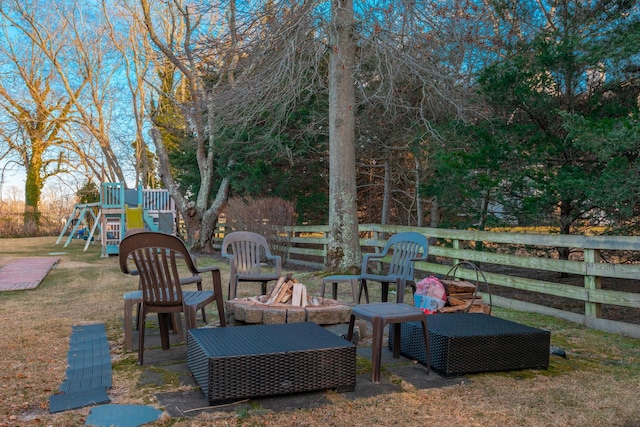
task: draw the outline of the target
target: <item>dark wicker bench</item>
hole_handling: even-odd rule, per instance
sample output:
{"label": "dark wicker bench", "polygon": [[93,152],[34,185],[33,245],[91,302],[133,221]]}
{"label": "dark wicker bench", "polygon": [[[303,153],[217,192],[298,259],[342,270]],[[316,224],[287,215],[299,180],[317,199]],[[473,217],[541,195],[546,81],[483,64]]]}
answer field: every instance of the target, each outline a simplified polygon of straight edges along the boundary
{"label": "dark wicker bench", "polygon": [[[460,313],[427,315],[430,345],[430,363],[433,370],[448,377],[473,373],[527,369],[547,369],[549,364],[550,332],[480,313]],[[417,322],[402,323],[400,354],[426,364],[426,355],[421,325]],[[393,332],[390,327],[389,347],[392,348]]]}
{"label": "dark wicker bench", "polygon": [[340,392],[353,391],[355,387],[356,349],[353,344],[312,322],[286,324],[241,326],[221,328],[203,328],[189,330],[187,339],[188,351],[187,359],[189,368],[202,390],[210,405],[231,401],[235,399],[330,389],[334,389]]}

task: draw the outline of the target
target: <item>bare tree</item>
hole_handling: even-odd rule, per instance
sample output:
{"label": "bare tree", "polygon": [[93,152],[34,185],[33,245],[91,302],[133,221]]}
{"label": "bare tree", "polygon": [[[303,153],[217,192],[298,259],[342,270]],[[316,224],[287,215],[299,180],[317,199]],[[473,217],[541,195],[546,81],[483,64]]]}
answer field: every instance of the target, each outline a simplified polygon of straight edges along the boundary
{"label": "bare tree", "polygon": [[[163,182],[174,198],[187,223],[188,238],[204,249],[209,250],[213,226],[230,187],[230,173],[235,165],[251,161],[258,155],[268,152],[291,160],[294,155],[289,147],[280,145],[280,135],[285,131],[292,112],[310,96],[316,94],[308,88],[315,85],[319,74],[315,72],[327,48],[313,35],[313,2],[279,2],[237,3],[233,1],[185,6],[181,0],[168,1],[164,10],[157,9],[147,0],[140,0],[148,36],[157,53],[155,65],[159,78],[155,86],[158,92],[153,134]],[[180,186],[170,160],[171,150],[176,150],[176,139],[180,139],[195,153],[199,182],[191,191]],[[242,134],[258,135],[247,142]],[[177,120],[165,120],[166,117],[183,118],[178,127]]]}
{"label": "bare tree", "polygon": [[[116,114],[114,103],[123,96],[118,84],[113,81],[122,75],[119,72],[123,60],[123,56],[113,54],[114,50],[109,38],[108,27],[103,21],[102,11],[97,7],[89,8],[79,0],[74,0],[65,9],[62,4],[57,11],[62,22],[68,30],[65,34],[67,42],[66,50],[68,61],[58,54],[58,50],[45,43],[39,43],[41,30],[36,27],[31,30],[36,33],[34,39],[57,73],[59,80],[75,110],[75,116],[85,134],[94,144],[81,146],[77,138],[71,138],[79,144],[75,151],[82,154],[85,167],[93,171],[95,176],[103,175],[111,182],[125,182],[125,177],[113,144],[111,140],[111,126]],[[76,80],[81,77],[85,85],[81,90],[77,87]]]}
{"label": "bare tree", "polygon": [[[57,3],[23,2],[15,0],[1,2],[0,15],[4,30],[0,52],[8,66],[2,70],[5,74],[1,84],[0,97],[4,111],[3,121],[8,124],[2,128],[3,153],[9,152],[26,170],[25,196],[26,200],[25,214],[37,215],[39,199],[44,185],[50,177],[71,174],[97,177],[104,176],[111,181],[124,183],[125,177],[118,158],[130,151],[126,143],[120,146],[113,142],[114,128],[128,120],[115,104],[129,98],[120,89],[121,65],[124,55],[114,49],[109,39],[105,22],[106,9],[102,10],[94,3],[79,0]],[[25,226],[34,227],[32,221],[25,221]],[[140,123],[136,123],[140,130],[144,126]]]}
{"label": "bare tree", "polygon": [[141,185],[145,188],[157,188],[156,170],[154,158],[148,146],[144,131],[147,124],[147,116],[146,112],[149,102],[147,94],[148,86],[145,81],[148,77],[152,68],[151,59],[146,53],[149,49],[145,28],[142,22],[138,20],[135,5],[130,5],[125,1],[118,7],[103,0],[102,5],[102,11],[108,31],[107,33],[114,47],[120,54],[127,88],[130,94],[130,108],[132,120],[135,125],[135,134],[132,143],[134,148],[133,167],[135,171],[135,187]]}
{"label": "bare tree", "polygon": [[[357,95],[357,129],[359,200],[367,209],[368,221],[393,222],[407,224],[422,224],[429,200],[424,200],[419,188],[430,179],[428,155],[434,145],[448,144],[436,130],[439,124],[452,119],[467,121],[478,117],[480,111],[473,101],[473,69],[481,62],[480,53],[484,51],[473,47],[483,42],[483,34],[488,35],[487,13],[479,1],[444,2],[426,0],[410,1],[378,0],[361,4],[357,10],[358,32],[358,59],[355,72]],[[370,193],[385,195],[377,203],[369,204]]]}
{"label": "bare tree", "polygon": [[[141,0],[148,32],[157,52],[156,69],[161,70],[165,84],[157,84],[163,105],[170,101],[183,120],[183,135],[193,140],[201,182],[191,198],[184,198],[180,204],[192,222],[192,238],[200,231],[203,244],[210,236],[207,226],[200,228],[205,211],[216,217],[209,203],[219,204],[222,199],[212,197],[216,185],[223,184],[217,194],[224,198],[233,167],[265,153],[293,159],[294,153],[279,137],[287,130],[292,112],[314,96],[330,98],[329,126],[321,121],[309,123],[305,130],[312,139],[329,129],[330,145],[327,156],[331,164],[330,217],[333,239],[331,268],[346,269],[359,265],[357,249],[357,190],[350,175],[356,168],[355,146],[362,164],[388,164],[386,182],[386,212],[406,210],[408,221],[422,224],[424,207],[418,191],[422,181],[428,178],[425,144],[442,143],[433,129],[438,120],[470,116],[475,112],[468,103],[471,81],[466,71],[471,53],[462,42],[474,34],[471,2],[441,5],[430,1],[391,1],[359,2],[355,11],[353,2],[332,1],[334,22],[327,23],[328,14],[318,1],[295,2],[267,0],[250,4],[231,2],[210,2],[186,6],[179,0],[163,3],[172,7],[162,12],[152,8],[148,0]],[[187,194],[173,178],[169,157],[171,143],[163,128],[156,122],[155,139],[165,185],[179,198]]]}
{"label": "bare tree", "polygon": [[[181,112],[185,120],[186,134],[193,138],[200,179],[200,186],[193,202],[184,189],[179,186],[174,178],[170,161],[166,135],[156,122],[153,131],[153,140],[158,158],[161,179],[176,202],[176,206],[185,220],[188,239],[196,249],[212,250],[211,241],[212,233],[218,214],[226,197],[229,186],[229,179],[224,177],[219,184],[213,203],[209,204],[216,184],[214,162],[216,155],[215,142],[208,126],[209,112],[207,88],[202,72],[200,59],[195,49],[196,35],[203,18],[192,6],[184,5],[182,1],[176,0],[167,3],[167,8],[161,11],[152,10],[148,0],[140,0],[143,20],[150,40],[160,55],[156,60],[158,66],[163,65],[165,82],[173,80],[173,69],[178,74],[184,85],[187,95],[181,97],[174,86],[160,85],[163,90],[160,94],[164,99],[172,101]],[[228,18],[232,23],[236,16],[232,15]],[[164,33],[158,33],[157,27],[163,29]]]}
{"label": "bare tree", "polygon": [[[23,33],[32,28],[35,16],[20,8],[17,17],[5,8],[0,8],[0,14],[8,25],[4,26],[2,35],[4,40],[0,45],[0,51],[5,63],[5,76],[0,83],[0,107],[6,120],[0,131],[0,137],[6,148],[6,152],[26,168],[24,228],[27,233],[34,233],[38,226],[39,203],[43,186],[48,177],[67,171],[69,159],[65,149],[68,145],[65,137],[72,106],[68,99],[60,98],[55,90],[56,72],[50,69],[37,44],[30,40],[21,39],[17,34]],[[59,36],[63,28],[52,28],[42,42],[51,43]]]}

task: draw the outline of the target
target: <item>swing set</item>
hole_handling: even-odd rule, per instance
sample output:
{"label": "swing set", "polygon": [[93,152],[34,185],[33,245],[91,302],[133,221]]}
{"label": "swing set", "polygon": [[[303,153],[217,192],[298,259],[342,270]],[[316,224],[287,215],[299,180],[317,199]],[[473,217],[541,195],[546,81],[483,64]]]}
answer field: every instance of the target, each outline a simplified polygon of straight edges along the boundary
{"label": "swing set", "polygon": [[63,228],[56,242],[58,245],[70,228],[69,234],[64,245],[65,248],[75,238],[81,238],[86,240],[84,252],[95,239],[101,240],[102,250],[101,257],[118,254],[120,242],[128,229],[143,228],[175,235],[177,230],[177,216],[175,203],[166,189],[144,189],[140,186],[136,189],[127,189],[123,183],[102,183],[99,203],[78,204],[74,205],[74,211]]}

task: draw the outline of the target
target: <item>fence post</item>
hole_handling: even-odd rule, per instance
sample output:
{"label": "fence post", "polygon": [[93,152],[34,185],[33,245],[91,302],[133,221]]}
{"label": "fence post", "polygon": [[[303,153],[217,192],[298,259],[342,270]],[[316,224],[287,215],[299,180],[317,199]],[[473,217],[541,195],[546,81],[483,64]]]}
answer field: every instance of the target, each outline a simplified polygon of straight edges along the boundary
{"label": "fence post", "polygon": [[329,241],[328,231],[324,231],[326,232],[323,232],[323,239],[325,243],[324,242],[322,246],[323,248],[323,263],[325,267],[326,268],[328,261],[328,239]]}
{"label": "fence post", "polygon": [[[590,270],[585,268],[584,286],[588,294],[591,289],[601,289],[601,277],[599,276],[585,274]],[[585,304],[585,315],[592,318],[597,318],[601,317],[601,303],[596,303],[587,301]],[[600,252],[598,249],[590,249],[584,248],[584,263],[601,263]],[[596,269],[592,270],[596,272]]]}
{"label": "fence post", "polygon": [[[453,249],[459,250],[462,246],[461,244],[461,240],[457,239],[452,239],[452,245]],[[461,260],[456,258],[454,259],[452,259],[452,266],[454,266],[460,263]]]}

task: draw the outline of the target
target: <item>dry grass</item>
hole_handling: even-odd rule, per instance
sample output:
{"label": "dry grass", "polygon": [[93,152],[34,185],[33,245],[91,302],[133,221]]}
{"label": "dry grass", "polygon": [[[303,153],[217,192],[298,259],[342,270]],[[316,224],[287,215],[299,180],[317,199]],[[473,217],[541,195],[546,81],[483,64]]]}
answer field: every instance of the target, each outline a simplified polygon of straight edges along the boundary
{"label": "dry grass", "polygon": [[[528,371],[475,375],[462,385],[443,389],[417,390],[403,383],[403,392],[350,401],[335,393],[328,393],[332,404],[317,409],[272,413],[257,408],[248,412],[203,414],[191,419],[164,419],[155,424],[161,426],[237,425],[389,426],[394,425],[482,426],[640,426],[640,407],[636,404],[640,388],[640,346],[638,340],[593,331],[556,319],[496,309],[496,315],[552,331],[552,344],[565,349],[569,356],[566,360],[552,355],[549,371]],[[106,323],[113,361],[113,387],[109,392],[113,403],[154,403],[155,389],[139,387],[137,383],[141,370],[135,363],[136,354],[123,352],[122,311],[122,293],[136,288],[136,282],[120,273],[115,256],[104,260],[97,245],[82,253],[84,242],[74,241],[66,248],[55,245],[55,238],[31,238],[27,239],[0,239],[0,267],[19,257],[45,256],[52,252],[64,251],[58,264],[36,290],[0,293],[1,378],[0,399],[0,426],[81,426],[90,409],[86,408],[54,414],[48,414],[48,399],[64,379],[71,326],[86,323]],[[320,279],[311,273],[298,273],[313,291]],[[226,264],[219,263],[226,281]],[[204,266],[211,259],[199,261]]]}

